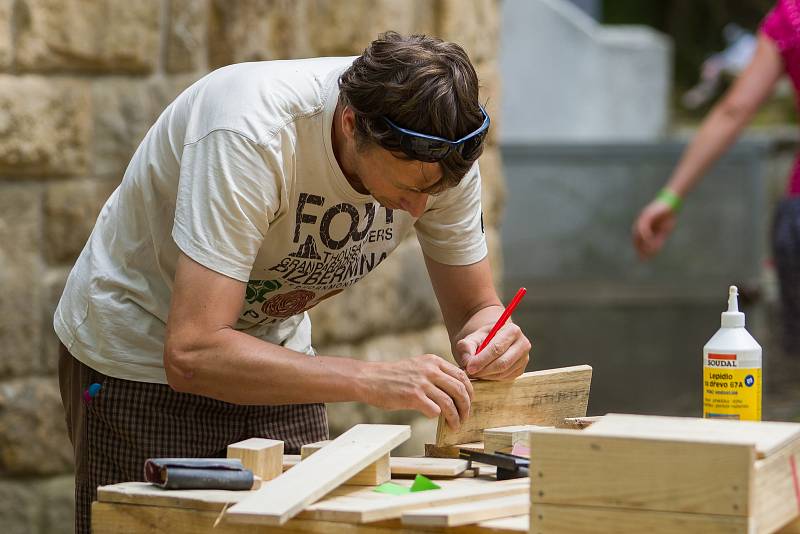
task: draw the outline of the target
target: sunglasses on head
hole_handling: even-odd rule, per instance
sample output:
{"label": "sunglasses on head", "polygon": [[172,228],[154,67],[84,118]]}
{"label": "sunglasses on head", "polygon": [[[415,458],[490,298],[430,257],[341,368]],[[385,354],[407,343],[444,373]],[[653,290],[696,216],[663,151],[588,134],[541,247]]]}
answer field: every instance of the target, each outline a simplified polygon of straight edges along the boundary
{"label": "sunglasses on head", "polygon": [[394,132],[397,138],[396,143],[389,142],[410,157],[416,160],[426,162],[438,162],[454,151],[460,154],[463,159],[470,160],[478,151],[488,131],[490,119],[484,108],[479,105],[484,118],[482,125],[475,131],[459,139],[454,141],[439,137],[418,132],[401,127],[384,116],[382,118]]}

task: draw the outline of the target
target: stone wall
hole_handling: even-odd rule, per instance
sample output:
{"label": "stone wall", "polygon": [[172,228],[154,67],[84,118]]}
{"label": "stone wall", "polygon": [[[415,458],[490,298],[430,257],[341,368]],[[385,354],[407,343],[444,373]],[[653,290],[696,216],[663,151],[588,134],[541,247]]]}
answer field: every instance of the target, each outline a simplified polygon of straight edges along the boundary
{"label": "stone wall", "polygon": [[[4,534],[72,531],[72,460],[58,393],[56,339],[52,329],[52,315],[67,273],[87,238],[100,207],[119,182],[133,150],[161,111],[180,91],[209,70],[234,62],[328,55],[356,55],[380,31],[424,32],[462,43],[476,63],[495,126],[483,162],[485,210],[490,242],[497,258],[496,228],[502,199],[501,165],[496,143],[499,96],[496,56],[499,19],[496,0],[91,0],[0,0],[0,522]],[[373,275],[351,291],[315,310],[315,342],[320,352],[379,359],[431,352],[449,355],[449,344],[413,237]],[[334,433],[360,421],[413,421],[421,442],[423,428],[432,433],[433,424],[418,425],[419,418],[408,412],[385,413],[356,406],[339,406],[330,410]]]}

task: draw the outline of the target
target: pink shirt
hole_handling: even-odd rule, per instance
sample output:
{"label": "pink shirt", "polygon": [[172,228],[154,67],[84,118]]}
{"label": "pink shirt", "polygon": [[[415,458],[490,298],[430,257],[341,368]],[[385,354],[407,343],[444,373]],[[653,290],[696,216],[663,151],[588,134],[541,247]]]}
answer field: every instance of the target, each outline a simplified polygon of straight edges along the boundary
{"label": "pink shirt", "polygon": [[[774,41],[783,59],[784,67],[794,86],[798,107],[800,109],[800,0],[778,0],[772,10],[766,15],[761,24],[760,29],[763,33]],[[787,192],[789,196],[800,196],[800,157],[795,161]]]}

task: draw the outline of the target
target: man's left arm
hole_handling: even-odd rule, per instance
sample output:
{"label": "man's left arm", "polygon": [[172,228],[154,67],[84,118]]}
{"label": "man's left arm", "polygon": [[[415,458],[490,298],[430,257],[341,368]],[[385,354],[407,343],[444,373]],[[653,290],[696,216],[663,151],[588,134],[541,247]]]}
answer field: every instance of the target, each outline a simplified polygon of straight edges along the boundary
{"label": "man's left arm", "polygon": [[454,357],[457,364],[465,370],[470,377],[491,380],[510,380],[523,373],[529,360],[530,342],[518,326],[509,319],[484,349],[476,354],[478,348],[504,310],[495,290],[488,258],[470,265],[447,265],[436,261],[425,255],[426,266],[438,300],[450,338]]}

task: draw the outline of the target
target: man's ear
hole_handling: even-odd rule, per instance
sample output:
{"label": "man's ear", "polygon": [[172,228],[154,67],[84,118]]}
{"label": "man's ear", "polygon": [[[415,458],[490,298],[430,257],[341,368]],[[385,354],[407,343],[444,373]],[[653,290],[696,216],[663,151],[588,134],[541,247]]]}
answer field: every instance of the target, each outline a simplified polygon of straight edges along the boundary
{"label": "man's ear", "polygon": [[341,116],[342,124],[342,130],[346,137],[351,140],[355,138],[356,118],[355,113],[351,107],[345,106]]}

